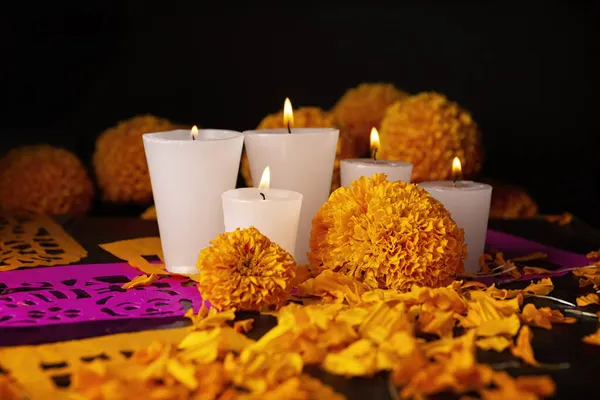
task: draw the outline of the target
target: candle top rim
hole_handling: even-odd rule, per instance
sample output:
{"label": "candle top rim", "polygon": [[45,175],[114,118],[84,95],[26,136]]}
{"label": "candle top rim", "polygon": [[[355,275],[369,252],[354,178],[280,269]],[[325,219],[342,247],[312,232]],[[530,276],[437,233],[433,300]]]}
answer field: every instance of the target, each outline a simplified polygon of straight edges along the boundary
{"label": "candle top rim", "polygon": [[430,181],[422,182],[417,185],[422,188],[428,190],[434,190],[445,191],[449,190],[454,191],[484,191],[491,190],[492,186],[484,183],[465,180],[456,181],[456,186],[454,185],[454,181],[448,180],[440,180],[436,181]]}
{"label": "candle top rim", "polygon": [[265,136],[274,137],[285,136],[289,137],[293,135],[297,137],[298,136],[317,135],[317,134],[321,135],[325,132],[326,133],[339,133],[339,129],[335,128],[328,127],[318,128],[296,128],[292,127],[290,133],[287,128],[268,129],[248,130],[243,131],[242,134],[245,136]]}
{"label": "candle top rim", "polygon": [[363,164],[367,164],[370,166],[384,165],[391,166],[397,166],[412,167],[412,164],[408,162],[402,161],[389,160],[381,159],[373,160],[372,158],[368,158],[358,158],[342,159],[340,163]]}
{"label": "candle top rim", "polygon": [[[244,136],[241,132],[227,129],[199,129],[195,140],[192,140],[190,130],[184,129],[177,129],[175,130],[146,133],[142,135],[144,141],[148,141],[165,143],[198,142],[198,143],[224,141],[240,138]],[[219,137],[216,135],[223,135],[223,137]]]}
{"label": "candle top rim", "polygon": [[[222,198],[225,199],[225,198],[241,202],[248,203],[259,201],[301,201],[303,199],[303,195],[299,192],[284,189],[266,188],[247,187],[247,188],[230,189],[222,193]],[[266,199],[263,200],[260,194],[261,192],[265,194]],[[247,198],[238,196],[244,194],[252,197]]]}

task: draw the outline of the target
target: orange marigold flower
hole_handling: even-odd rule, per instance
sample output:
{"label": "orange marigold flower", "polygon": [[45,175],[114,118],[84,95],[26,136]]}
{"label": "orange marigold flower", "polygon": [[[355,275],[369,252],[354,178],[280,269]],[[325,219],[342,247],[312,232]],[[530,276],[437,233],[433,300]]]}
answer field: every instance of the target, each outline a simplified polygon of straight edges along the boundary
{"label": "orange marigold flower", "polygon": [[413,164],[412,182],[418,182],[429,180],[443,180],[451,178],[451,164],[454,157],[459,157],[462,163],[462,172],[465,177],[471,177],[480,170],[483,159],[483,154],[480,134],[477,126],[468,112],[441,94],[424,92],[394,103],[388,108],[381,124],[380,136],[381,142],[381,157],[386,159],[407,161]]}
{"label": "orange marigold flower", "polygon": [[146,203],[152,200],[152,191],[142,139],[142,134],[147,133],[165,131],[176,129],[180,127],[167,120],[150,115],[143,115],[134,117],[104,131],[96,141],[93,163],[99,186],[103,196],[104,200],[115,203]]}
{"label": "orange marigold flower", "polygon": [[198,282],[198,288],[204,299],[209,301],[216,307],[222,310],[234,308],[246,310],[259,310],[263,307],[273,305],[277,307],[283,305],[289,296],[295,275],[296,264],[292,256],[253,227],[218,235],[216,239],[211,241],[211,245],[200,252],[197,265],[200,271]]}
{"label": "orange marigold flower", "polygon": [[372,127],[379,129],[387,107],[395,102],[408,96],[408,94],[396,88],[393,84],[385,83],[363,83],[356,87],[348,90],[338,101],[332,109],[332,112],[337,125],[341,127],[347,134],[355,140],[355,151],[358,157],[368,154],[370,145],[369,140],[369,133]]}
{"label": "orange marigold flower", "polygon": [[493,188],[490,212],[490,218],[502,219],[525,218],[535,217],[538,212],[538,206],[531,196],[521,187],[489,181]]}
{"label": "orange marigold flower", "polygon": [[[312,128],[335,127],[332,114],[317,107],[302,107],[294,110],[294,128]],[[332,181],[332,191],[340,186],[340,161],[344,158],[350,158],[358,156],[354,151],[352,138],[340,131],[336,152],[336,156]],[[258,125],[257,129],[275,129],[286,128],[283,122],[283,111],[267,115]],[[249,161],[245,151],[243,152],[241,164],[241,173],[247,185],[252,188],[253,184]]]}
{"label": "orange marigold flower", "polygon": [[447,286],[449,280],[464,269],[463,262],[466,252],[463,246],[464,238],[463,230],[458,227],[442,204],[416,185],[400,181],[387,182],[385,174],[376,174],[369,178],[363,177],[353,182],[351,187],[337,189],[314,217],[310,241],[309,261],[313,270],[334,270],[350,275],[373,288],[388,288],[405,291],[410,289],[413,284],[431,287]]}
{"label": "orange marigold flower", "polygon": [[13,149],[0,159],[0,210],[18,214],[25,214],[32,213],[37,214],[60,215],[69,214],[79,216],[84,214],[89,210],[93,196],[93,185],[83,165],[75,155],[67,150],[47,145],[36,145]]}

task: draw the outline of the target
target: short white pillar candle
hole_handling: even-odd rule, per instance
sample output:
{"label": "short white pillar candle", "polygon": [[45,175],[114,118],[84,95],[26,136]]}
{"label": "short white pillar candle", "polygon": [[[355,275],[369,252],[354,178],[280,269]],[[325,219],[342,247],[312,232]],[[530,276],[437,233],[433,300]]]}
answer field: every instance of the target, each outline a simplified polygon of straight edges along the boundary
{"label": "short white pillar candle", "polygon": [[341,182],[342,186],[350,186],[353,181],[358,179],[363,176],[370,177],[374,174],[381,173],[386,173],[388,181],[403,181],[410,182],[412,171],[412,164],[405,162],[398,161],[376,160],[363,158],[361,159],[346,159],[341,161]]}
{"label": "short white pillar candle", "polygon": [[465,272],[474,273],[480,270],[479,260],[484,251],[486,238],[492,191],[492,186],[482,183],[458,180],[459,181],[434,181],[424,182],[418,185],[428,191],[430,195],[440,201],[451,214],[452,218],[460,228],[464,228],[465,240],[468,256],[465,262]]}
{"label": "short white pillar candle", "polygon": [[376,156],[380,146],[379,135],[377,129],[373,126],[370,136],[370,142],[372,158],[350,159],[341,160],[341,186],[350,186],[353,181],[358,179],[363,176],[370,177],[374,174],[381,173],[386,173],[388,181],[403,181],[410,182],[412,171],[412,164],[407,162],[382,160],[377,159]]}
{"label": "short white pillar candle", "polygon": [[307,253],[309,249],[309,241],[313,218],[321,206],[326,202],[329,197],[339,131],[331,128],[291,128],[291,133],[286,129],[272,129],[245,131],[245,144],[250,166],[253,182],[258,182],[264,169],[268,165],[271,169],[271,188],[295,191],[303,195],[301,212],[294,256],[298,264],[308,264]]}
{"label": "short white pillar candle", "polygon": [[178,130],[144,134],[143,139],[152,187],[166,269],[171,273],[188,274],[198,273],[196,266],[198,255],[217,235],[224,232],[221,196],[224,191],[235,188],[244,137],[240,132],[213,129],[201,130],[196,129],[197,135],[193,137],[188,130]]}
{"label": "short white pillar candle", "polygon": [[298,227],[302,203],[302,194],[297,192],[279,189],[270,189],[268,180],[269,166],[264,171],[259,188],[244,188],[229,190],[222,195],[225,232],[233,231],[238,228],[246,228],[253,226],[272,241],[277,244],[289,253],[293,255],[295,251]]}

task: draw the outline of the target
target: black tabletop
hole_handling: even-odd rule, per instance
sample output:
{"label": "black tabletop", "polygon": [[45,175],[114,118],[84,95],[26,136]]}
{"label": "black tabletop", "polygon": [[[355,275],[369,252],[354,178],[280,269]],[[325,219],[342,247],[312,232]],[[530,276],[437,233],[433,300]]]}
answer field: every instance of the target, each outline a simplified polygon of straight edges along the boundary
{"label": "black tabletop", "polygon": [[[600,347],[582,343],[580,338],[597,330],[598,322],[593,319],[580,319],[576,325],[555,325],[551,331],[534,328],[534,339],[532,343],[538,361],[545,363],[568,363],[570,368],[556,371],[547,370],[526,366],[507,370],[513,375],[550,374],[557,384],[557,398],[588,398],[598,391],[595,379],[600,368]],[[132,332],[150,329],[165,329],[184,326],[189,322],[183,317],[100,321],[39,327],[25,327],[5,328],[0,330],[0,346],[47,343],[126,332]],[[59,220],[67,231],[88,251],[88,256],[78,263],[82,264],[119,262],[115,257],[99,248],[98,244],[120,240],[159,235],[156,222],[125,218],[84,218]],[[580,253],[600,249],[600,232],[576,219],[570,225],[563,227],[538,219],[521,220],[491,221],[490,228],[520,236],[549,245]],[[347,379],[325,373],[317,367],[308,367],[307,371],[346,395],[350,399],[389,399],[386,374],[380,374],[370,379],[362,378]],[[553,279],[555,287],[553,295],[573,302],[580,293],[577,281],[572,275]],[[237,319],[255,318],[254,329],[248,334],[256,340],[275,325],[275,318],[254,313],[239,313]],[[478,361],[491,363],[514,360],[510,354],[478,351]],[[536,298],[534,305],[557,307],[556,303],[550,303]],[[510,287],[521,287],[525,285],[517,283]],[[590,306],[592,312],[600,310]]]}

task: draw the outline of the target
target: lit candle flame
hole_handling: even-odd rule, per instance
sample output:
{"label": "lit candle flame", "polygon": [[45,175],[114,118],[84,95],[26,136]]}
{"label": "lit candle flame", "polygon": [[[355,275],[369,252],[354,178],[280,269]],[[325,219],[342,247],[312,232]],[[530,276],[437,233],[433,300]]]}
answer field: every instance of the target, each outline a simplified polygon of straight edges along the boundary
{"label": "lit candle flame", "polygon": [[373,127],[370,134],[370,146],[372,157],[375,161],[376,160],[376,156],[378,151],[380,147],[380,143],[379,134],[376,128],[374,127]]}
{"label": "lit candle flame", "polygon": [[191,136],[194,141],[198,135],[198,129],[196,125],[194,125],[191,130]]}
{"label": "lit candle flame", "polygon": [[268,189],[270,186],[270,167],[266,166],[264,170],[258,187],[262,189]]}
{"label": "lit candle flame", "polygon": [[452,172],[454,179],[455,182],[462,179],[462,168],[460,159],[458,157],[454,157],[452,164]]}
{"label": "lit candle flame", "polygon": [[288,97],[287,99],[286,97],[284,104],[283,117],[284,126],[286,126],[287,127],[289,132],[291,133],[291,128],[293,128],[294,124],[294,119],[292,106],[291,102]]}

